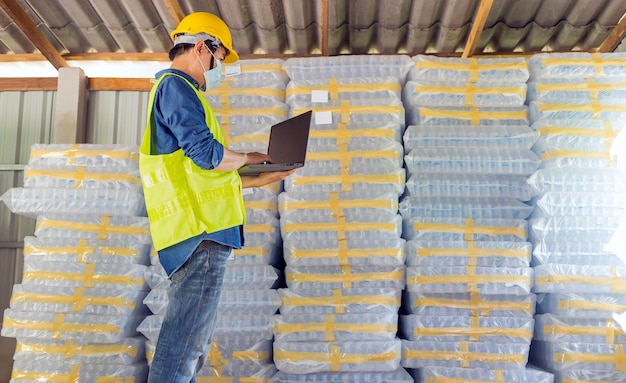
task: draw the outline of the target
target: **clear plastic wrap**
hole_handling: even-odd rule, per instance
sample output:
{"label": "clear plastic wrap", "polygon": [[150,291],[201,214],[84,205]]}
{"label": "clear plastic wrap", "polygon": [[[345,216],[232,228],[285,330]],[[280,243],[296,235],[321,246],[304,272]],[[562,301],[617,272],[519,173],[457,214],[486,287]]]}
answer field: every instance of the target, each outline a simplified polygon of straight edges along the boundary
{"label": "clear plastic wrap", "polygon": [[239,103],[255,103],[278,102],[284,102],[285,96],[285,84],[282,80],[277,78],[273,79],[259,78],[255,79],[247,78],[236,79],[239,76],[228,76],[216,87],[208,90],[203,94],[210,104],[231,105]]}
{"label": "clear plastic wrap", "polygon": [[498,383],[502,382],[513,383],[554,383],[554,375],[548,372],[540,370],[536,368],[528,367],[524,369],[508,369],[504,370],[500,369],[464,368],[436,367],[428,366],[419,369],[411,370],[412,375],[416,383],[426,383],[463,382]]}
{"label": "clear plastic wrap", "polygon": [[[223,283],[223,289],[241,289],[245,290],[252,289],[271,289],[277,284],[279,277],[279,270],[270,265],[227,265],[225,272]],[[145,278],[148,285],[151,289],[168,287],[170,282],[163,268],[160,266],[149,266],[145,274]]]}
{"label": "clear plastic wrap", "polygon": [[65,188],[74,189],[104,189],[127,190],[142,193],[141,181],[138,169],[125,167],[110,167],[99,166],[95,167],[75,166],[46,166],[26,165],[24,169],[24,182],[23,186],[26,188],[59,189]]}
{"label": "clear plastic wrap", "polygon": [[75,365],[91,364],[108,365],[131,365],[143,361],[145,354],[145,340],[142,336],[123,338],[118,342],[106,344],[86,344],[76,343],[70,340],[63,341],[29,338],[31,339],[18,340],[14,356],[14,361],[25,361],[33,364],[46,363],[67,363]]}
{"label": "clear plastic wrap", "polygon": [[274,342],[274,361],[278,370],[287,373],[305,374],[319,372],[368,371],[394,371],[400,366],[401,352],[401,343],[399,339],[384,341],[324,342]]}
{"label": "clear plastic wrap", "polygon": [[207,363],[197,372],[197,381],[201,382],[208,378],[208,380],[214,379],[218,381],[223,380],[234,383],[267,382],[278,372],[273,363],[264,365],[246,364],[232,365],[212,366]]}
{"label": "clear plastic wrap", "polygon": [[393,77],[371,77],[323,78],[317,77],[299,80],[291,80],[287,86],[286,93],[285,102],[291,104],[298,102],[312,102],[313,98],[318,96],[313,92],[323,92],[319,95],[333,101],[375,98],[385,98],[401,100],[401,92],[402,88],[398,79]]}
{"label": "clear plastic wrap", "polygon": [[406,241],[406,266],[462,266],[475,265],[481,267],[529,267],[531,258],[532,244],[528,242],[514,242],[480,241],[476,242],[458,241]]}
{"label": "clear plastic wrap", "polygon": [[228,258],[228,265],[256,265],[260,264],[278,267],[282,264],[282,253],[280,243],[271,239],[255,240],[246,238],[244,246],[240,249],[234,249],[232,259]]}
{"label": "clear plastic wrap", "polygon": [[383,214],[379,213],[375,215],[360,213],[351,214],[351,211],[344,212],[344,216],[336,217],[329,215],[312,215],[305,212],[298,214],[289,214],[288,217],[280,219],[280,227],[283,240],[292,240],[296,238],[310,238],[327,239],[332,240],[339,237],[347,239],[367,238],[374,239],[399,239],[402,232],[402,219],[400,215],[396,214]]}
{"label": "clear plastic wrap", "polygon": [[134,191],[110,189],[79,189],[57,188],[10,188],[0,198],[13,213],[33,218],[41,214],[95,214],[125,216],[146,216],[146,211],[143,194]]}
{"label": "clear plastic wrap", "polygon": [[383,288],[353,289],[300,289],[282,288],[277,290],[281,298],[280,314],[332,314],[361,313],[376,314],[397,313],[401,303],[401,289]]}
{"label": "clear plastic wrap", "polygon": [[508,82],[521,82],[525,83],[529,77],[529,71],[527,63],[524,58],[486,58],[482,59],[468,58],[452,58],[440,57],[429,55],[418,55],[411,57],[415,62],[414,68],[409,73],[409,80],[442,81],[448,81],[452,78],[458,81],[469,82],[476,82],[480,81],[489,82],[496,82],[500,84]]}
{"label": "clear plastic wrap", "polygon": [[370,167],[356,166],[344,169],[338,167],[334,168],[323,168],[313,167],[309,168],[305,165],[304,167],[299,169],[292,175],[286,178],[284,182],[284,187],[286,192],[303,193],[309,192],[318,193],[326,193],[344,191],[372,191],[384,193],[388,192],[395,193],[399,195],[403,193],[405,186],[405,169],[396,167],[383,169],[374,169]]}
{"label": "clear plastic wrap", "polygon": [[534,81],[552,78],[599,78],[622,77],[626,77],[626,53],[600,53],[571,52],[567,53],[543,53],[532,55],[528,61],[528,68],[530,72],[530,79]]}
{"label": "clear plastic wrap", "polygon": [[70,262],[57,262],[41,261],[25,259],[22,278],[22,284],[27,285],[47,286],[124,289],[145,290],[147,286],[144,277],[147,267],[143,265],[131,264],[82,263]]}
{"label": "clear plastic wrap", "polygon": [[370,191],[350,191],[348,192],[322,193],[301,193],[285,192],[280,194],[278,198],[281,219],[285,219],[292,215],[307,215],[312,217],[330,215],[339,215],[339,213],[346,213],[371,215],[382,214],[389,216],[395,216],[398,211],[398,195],[394,193]]}
{"label": "clear plastic wrap", "polygon": [[275,217],[278,217],[278,193],[277,193],[270,189],[262,188],[251,188],[243,195],[244,205],[247,211],[253,211],[257,213],[262,213],[269,214]]}
{"label": "clear plastic wrap", "polygon": [[361,122],[356,122],[352,121],[348,123],[322,124],[319,125],[315,124],[310,127],[309,140],[309,145],[328,145],[351,144],[359,145],[363,142],[386,142],[387,140],[395,142],[400,142],[402,138],[403,128],[400,124],[388,122],[384,123],[369,122],[371,121]]}
{"label": "clear plastic wrap", "polygon": [[540,169],[528,178],[528,184],[538,193],[546,192],[550,191],[555,192],[579,192],[600,193],[605,192],[626,194],[626,171],[617,169],[597,169],[599,168],[588,169],[576,167],[560,167],[562,168]]}
{"label": "clear plastic wrap", "polygon": [[334,168],[350,168],[354,166],[367,167],[371,167],[375,169],[383,169],[396,167],[401,168],[403,164],[404,149],[401,143],[389,140],[385,141],[375,140],[366,141],[357,142],[348,144],[338,143],[335,145],[309,145],[307,149],[306,158],[306,166],[311,167]]}
{"label": "clear plastic wrap", "polygon": [[136,171],[139,167],[139,147],[136,145],[114,144],[32,144],[28,165],[39,166],[78,166],[127,168],[131,171]]}
{"label": "clear plastic wrap", "polygon": [[406,105],[406,124],[410,125],[433,126],[431,125],[442,126],[506,126],[510,125],[525,126],[529,126],[529,114],[527,106],[508,107],[419,107]]}
{"label": "clear plastic wrap", "polygon": [[241,152],[251,152],[255,151],[265,153],[267,152],[269,141],[269,137],[272,123],[241,123],[237,124],[222,124],[221,128],[226,140],[228,148],[231,150]]}
{"label": "clear plastic wrap", "polygon": [[402,340],[402,366],[406,368],[418,368],[430,366],[439,367],[463,367],[469,370],[474,368],[497,369],[522,369],[526,367],[530,345],[521,343],[513,343],[503,344],[488,342],[435,342]]}
{"label": "clear plastic wrap", "polygon": [[34,233],[35,237],[58,238],[70,238],[111,240],[126,239],[130,238],[140,243],[148,244],[152,244],[149,227],[148,217],[113,216],[88,214],[72,215],[44,214],[38,215]]}
{"label": "clear plastic wrap", "polygon": [[257,242],[268,241],[272,243],[278,243],[280,240],[280,224],[279,219],[272,214],[268,214],[264,212],[256,211],[249,211],[247,213],[246,222],[244,225],[244,230],[246,241],[248,240]]}
{"label": "clear plastic wrap", "polygon": [[478,267],[474,266],[459,267],[437,266],[423,267],[406,267],[407,290],[426,293],[461,293],[478,291],[482,294],[514,294],[523,295],[531,292],[533,277],[533,268]]}
{"label": "clear plastic wrap", "polygon": [[407,195],[419,197],[499,197],[506,196],[515,198],[521,201],[529,201],[533,195],[533,190],[528,184],[526,176],[516,175],[467,174],[451,174],[419,173],[410,176],[405,186]]}
{"label": "clear plastic wrap", "polygon": [[216,118],[221,125],[240,124],[275,124],[283,121],[288,117],[289,107],[284,102],[264,102],[242,103],[227,103],[223,104],[215,101],[212,105]]}
{"label": "clear plastic wrap", "polygon": [[526,82],[461,82],[448,80],[441,81],[408,81],[403,90],[403,101],[412,106],[431,106],[435,107],[446,106],[498,107],[522,106],[526,98]]}
{"label": "clear plastic wrap", "polygon": [[584,132],[571,131],[567,134],[542,134],[538,139],[532,150],[543,159],[540,168],[561,168],[568,167],[591,168],[608,168],[617,167],[623,169],[625,156],[612,148],[614,138],[609,136],[605,136],[603,132],[589,128],[588,132]]}
{"label": "clear plastic wrap", "polygon": [[497,219],[525,219],[533,212],[533,207],[514,198],[507,197],[420,197],[407,196],[403,198],[399,205],[399,211],[404,220],[416,217],[453,218],[471,218],[476,219],[480,218]]}
{"label": "clear plastic wrap", "polygon": [[426,316],[444,316],[519,317],[532,318],[535,311],[536,294],[513,295],[493,294],[483,294],[478,292],[446,294],[418,293],[407,289],[403,297],[404,301],[403,305],[412,314]]}
{"label": "clear plastic wrap", "polygon": [[404,265],[405,259],[404,240],[400,238],[392,239],[371,239],[367,238],[345,239],[333,238],[321,239],[313,241],[306,241],[287,239],[283,240],[284,259],[287,265],[294,266],[335,265],[384,265],[395,266]]}
{"label": "clear plastic wrap", "polygon": [[4,313],[3,324],[0,334],[5,337],[22,338],[35,338],[57,340],[72,340],[78,343],[116,343],[127,337],[137,336],[137,327],[144,317],[143,315],[120,316],[114,316],[94,314],[76,313],[35,312],[6,309]]}
{"label": "clear plastic wrap", "polygon": [[24,259],[41,261],[99,263],[116,263],[148,265],[150,263],[149,259],[150,245],[127,238],[111,239],[107,240],[91,239],[42,237],[26,236],[24,239]]}
{"label": "clear plastic wrap", "polygon": [[[405,109],[402,102],[398,99],[365,99],[347,100],[329,101],[325,103],[315,102],[295,102],[291,104],[290,116],[295,116],[303,113],[309,110],[313,110],[313,125],[323,125],[329,123],[343,123],[347,124],[353,122],[375,124],[377,125],[390,123],[400,125],[404,130],[405,124]],[[330,114],[330,116],[325,116],[332,118],[332,122],[320,117],[317,113]],[[322,122],[317,122],[321,119]]]}
{"label": "clear plastic wrap", "polygon": [[547,342],[538,340],[534,340],[532,344],[531,362],[543,368],[550,370],[564,371],[571,370],[597,370],[606,371],[623,372],[624,363],[619,360],[624,356],[623,345],[606,344],[586,343]]}
{"label": "clear plastic wrap", "polygon": [[70,362],[52,362],[38,363],[34,364],[28,361],[14,361],[10,383],[66,382],[70,381],[77,382],[120,381],[143,382],[148,373],[148,366],[144,363],[139,363],[132,365],[106,364],[96,364],[86,363],[77,365]]}
{"label": "clear plastic wrap", "polygon": [[584,368],[579,369],[575,368],[572,368],[561,371],[554,371],[555,377],[555,382],[559,382],[564,383],[569,381],[576,382],[594,383],[617,382],[626,382],[626,372],[607,371],[597,370],[591,370]]}
{"label": "clear plastic wrap", "polygon": [[566,292],[562,293],[537,294],[537,313],[548,313],[565,317],[578,317],[611,318],[616,317],[620,318],[626,316],[626,295],[617,293],[608,294],[575,293]]}
{"label": "clear plastic wrap", "polygon": [[223,70],[223,74],[229,79],[226,81],[239,82],[246,82],[263,80],[268,81],[280,80],[286,85],[289,80],[287,73],[283,70],[284,60],[280,59],[242,59],[233,64],[226,64],[222,66]]}
{"label": "clear plastic wrap", "polygon": [[414,149],[449,147],[465,147],[469,146],[479,148],[502,149],[529,149],[535,144],[540,134],[526,125],[509,125],[499,126],[495,125],[479,126],[463,126],[409,125],[405,131],[403,138],[404,146],[407,153]]}
{"label": "clear plastic wrap", "polygon": [[594,265],[617,266],[626,266],[626,253],[611,251],[605,248],[608,243],[599,241],[580,242],[566,241],[554,241],[540,240],[533,243],[534,247],[532,261],[533,266],[553,263],[575,265]]}
{"label": "clear plastic wrap", "polygon": [[577,191],[567,192],[555,192],[549,191],[537,196],[533,200],[533,205],[538,206],[534,213],[538,216],[577,216],[588,217],[592,216],[603,217],[611,217],[622,218],[626,216],[626,193],[604,192],[581,192]]}
{"label": "clear plastic wrap", "polygon": [[535,266],[535,279],[534,292],[539,293],[597,293],[601,294],[608,293],[626,293],[626,267],[604,266],[597,266],[587,265],[583,266],[554,264]]}
{"label": "clear plastic wrap", "polygon": [[617,122],[622,121],[626,118],[626,105],[595,105],[582,100],[569,99],[567,103],[546,103],[535,101],[531,101],[528,107],[528,111],[531,121],[546,120],[573,119],[597,119],[613,121]]}
{"label": "clear plastic wrap", "polygon": [[[280,298],[276,290],[248,289],[250,290],[235,289],[237,290],[222,290],[220,298],[218,311],[223,314],[236,315],[243,315],[253,313],[260,315],[271,315],[275,313],[280,305]],[[154,314],[164,315],[168,304],[167,288],[157,288],[151,290],[147,295],[143,301]]]}
{"label": "clear plastic wrap", "polygon": [[319,342],[374,341],[394,340],[398,327],[398,315],[393,313],[379,313],[373,314],[357,313],[355,314],[297,314],[277,315],[273,316],[274,330],[274,340],[284,342],[294,342],[307,341]]}
{"label": "clear plastic wrap", "polygon": [[37,312],[78,313],[101,315],[120,316],[139,315],[147,313],[147,309],[142,303],[148,291],[125,288],[89,288],[61,286],[14,284],[9,307],[16,310]]}
{"label": "clear plastic wrap", "polygon": [[614,235],[619,232],[619,227],[623,219],[618,217],[605,217],[597,216],[595,217],[556,216],[550,217],[532,218],[528,220],[530,241],[535,244],[540,241],[553,242],[599,242],[608,243]]}
{"label": "clear plastic wrap", "polygon": [[[238,344],[252,345],[265,340],[271,340],[273,335],[272,315],[262,315],[250,314],[233,316],[229,314],[220,312],[217,316],[216,321],[216,326],[212,337],[213,341],[220,342],[226,344],[231,340]],[[137,331],[143,334],[147,339],[156,344],[164,318],[164,315],[150,315],[145,317],[137,327]]]}
{"label": "clear plastic wrap", "polygon": [[298,267],[286,266],[285,271],[286,283],[288,288],[305,289],[335,289],[342,288],[346,289],[357,288],[380,288],[403,289],[405,285],[405,266],[380,266],[356,265],[354,266],[304,266]]}
{"label": "clear plastic wrap", "polygon": [[392,372],[326,372],[306,374],[289,374],[282,372],[278,372],[268,383],[295,383],[308,382],[331,383],[361,382],[378,383],[413,383],[413,379],[405,369],[401,367]]}
{"label": "clear plastic wrap", "polygon": [[480,219],[415,217],[403,220],[403,238],[410,240],[437,241],[526,241],[528,237],[528,222],[523,219]]}
{"label": "clear plastic wrap", "polygon": [[499,343],[504,344],[521,343],[530,345],[533,336],[534,322],[532,318],[518,317],[482,317],[460,316],[433,316],[401,315],[399,319],[399,332],[402,338],[413,341],[442,342],[450,342],[465,341]]}
{"label": "clear plastic wrap", "polygon": [[407,170],[410,175],[421,173],[429,173],[448,174],[453,173],[476,174],[503,174],[529,176],[537,169],[541,162],[540,158],[530,149],[492,149],[470,147],[419,148],[411,150],[404,158]]}
{"label": "clear plastic wrap", "polygon": [[291,80],[300,80],[318,78],[373,77],[386,76],[396,77],[402,83],[404,83],[406,76],[413,66],[414,62],[409,56],[403,55],[338,55],[340,56],[297,58],[291,58],[284,61],[283,68]]}
{"label": "clear plastic wrap", "polygon": [[596,102],[602,104],[622,104],[626,103],[626,77],[618,80],[609,78],[579,78],[557,78],[545,79],[540,82],[529,82],[527,97],[529,101],[536,101],[548,103],[568,103],[573,99],[583,101],[590,104]]}
{"label": "clear plastic wrap", "polygon": [[539,314],[535,316],[535,328],[534,339],[547,342],[570,343],[605,343],[626,346],[626,321],[617,316],[614,318],[590,318],[562,317],[549,314]]}

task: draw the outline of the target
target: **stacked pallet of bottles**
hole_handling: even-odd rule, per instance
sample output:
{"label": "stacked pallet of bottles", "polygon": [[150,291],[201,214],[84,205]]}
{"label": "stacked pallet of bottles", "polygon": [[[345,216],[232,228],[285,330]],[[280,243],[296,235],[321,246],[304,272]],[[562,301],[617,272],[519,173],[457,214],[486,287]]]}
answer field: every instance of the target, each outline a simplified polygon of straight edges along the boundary
{"label": "stacked pallet of bottles", "polygon": [[530,150],[538,136],[529,126],[528,112],[524,105],[529,72],[525,59],[463,59],[420,56],[414,57],[415,63],[403,91],[408,126],[403,138],[408,179],[400,207],[403,223],[403,236],[406,240],[407,287],[399,324],[402,341],[402,363],[418,382],[480,381],[485,382],[552,382],[552,374],[527,367],[530,344],[533,336],[535,296],[532,292],[531,245],[527,240],[527,218],[533,209],[528,203],[532,196],[526,180],[539,166],[539,158]]}
{"label": "stacked pallet of bottles", "polygon": [[568,54],[539,54],[531,57],[529,63],[531,78],[527,88],[532,126],[540,135],[533,149],[542,159],[540,168],[530,179],[530,185],[538,192],[534,200],[536,208],[530,221],[530,237],[534,247],[532,259],[536,277],[534,290],[538,295],[535,335],[531,350],[531,361],[554,372],[557,382],[625,382],[626,376],[626,256],[624,239],[626,235],[626,173],[624,168],[626,151],[624,127],[626,123],[626,54],[608,54],[572,53]]}
{"label": "stacked pallet of bottles", "polygon": [[37,144],[32,146],[29,160],[24,172],[24,187],[10,189],[1,198],[13,213],[36,218],[35,236],[24,237],[24,264],[22,282],[14,286],[9,308],[4,313],[2,336],[17,338],[11,382],[116,380],[143,383],[147,374],[144,346],[145,340],[137,331],[137,326],[148,313],[142,301],[148,292],[144,276],[149,261],[150,238],[139,174],[137,147],[128,145],[47,145]]}
{"label": "stacked pallet of bottles", "polygon": [[396,338],[398,311],[404,280],[404,242],[401,238],[401,220],[398,214],[398,199],[404,188],[405,178],[401,137],[404,127],[404,109],[401,102],[401,88],[412,62],[408,56],[348,56],[340,57],[290,59],[282,66],[291,78],[285,94],[293,116],[313,110],[306,164],[285,180],[285,191],[279,195],[279,208],[285,267],[286,288],[279,289],[281,300],[280,314],[275,316],[274,360],[279,371],[272,382],[336,381],[411,382],[411,377],[400,365],[400,340]]}
{"label": "stacked pallet of bottles", "polygon": [[[245,243],[242,249],[235,250],[228,262],[218,310],[218,319],[207,359],[197,374],[198,381],[212,381],[222,378],[232,382],[266,381],[276,373],[272,357],[273,328],[271,320],[281,303],[277,291],[282,265],[282,249],[278,218],[277,197],[282,188],[280,182],[260,188],[244,189],[244,202],[247,218],[244,228]],[[205,96],[213,108],[224,132],[229,149],[241,152],[267,152],[270,126],[287,118],[287,108],[284,99],[287,76],[283,73],[281,60],[260,59],[256,60],[243,60],[234,65],[225,67],[225,77],[218,88],[207,91]],[[148,281],[152,289],[145,301],[153,314],[142,323],[139,329],[148,339],[148,360],[151,361],[167,304],[167,288],[169,281],[158,261],[158,257],[153,256]]]}

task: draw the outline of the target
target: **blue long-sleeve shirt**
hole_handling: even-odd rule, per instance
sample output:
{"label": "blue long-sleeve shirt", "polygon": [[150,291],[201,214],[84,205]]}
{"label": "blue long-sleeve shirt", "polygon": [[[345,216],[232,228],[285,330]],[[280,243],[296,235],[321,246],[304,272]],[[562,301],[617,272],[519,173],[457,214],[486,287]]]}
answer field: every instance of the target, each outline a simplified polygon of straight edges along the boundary
{"label": "blue long-sleeve shirt", "polygon": [[[204,110],[202,105],[195,93],[184,80],[176,76],[167,76],[160,84],[156,92],[154,103],[155,129],[153,136],[154,149],[157,154],[168,154],[182,148],[186,156],[192,159],[197,166],[204,169],[213,169],[220,164],[224,156],[224,147],[215,139],[206,125]],[[235,248],[241,248],[243,244],[243,226],[238,226],[212,233],[204,233],[159,251],[159,260],[169,277],[187,261],[194,250],[204,240],[211,240]],[[166,69],[157,73],[155,77],[159,78],[165,73],[175,73],[184,77],[199,90],[200,85],[190,76],[184,72],[173,69]]]}

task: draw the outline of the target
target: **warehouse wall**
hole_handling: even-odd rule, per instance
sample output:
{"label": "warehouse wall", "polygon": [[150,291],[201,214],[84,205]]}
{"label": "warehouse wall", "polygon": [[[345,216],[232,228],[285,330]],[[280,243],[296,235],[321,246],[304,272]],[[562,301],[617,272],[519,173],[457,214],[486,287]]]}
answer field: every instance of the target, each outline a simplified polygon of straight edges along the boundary
{"label": "warehouse wall", "polygon": [[[28,162],[31,145],[37,143],[50,143],[55,114],[56,91],[0,91],[0,196],[12,187],[21,187],[23,183],[23,166]],[[88,96],[88,112],[85,135],[87,143],[108,144],[139,144],[145,124],[148,92],[91,91]],[[0,203],[0,327],[4,310],[8,307],[13,284],[20,282],[22,273],[22,242],[25,237],[34,233],[35,220],[17,215],[11,213],[4,203]],[[8,382],[10,377],[15,343],[13,338],[0,337],[0,382]]]}
{"label": "warehouse wall", "polygon": [[[30,146],[34,143],[49,143],[56,96],[56,91],[30,91],[26,92],[10,91],[0,92],[0,195],[4,194],[9,188],[21,186],[23,181],[23,165],[27,163],[30,151]],[[9,210],[4,203],[0,203],[0,329],[4,309],[8,307],[13,284],[20,282],[22,273],[22,256],[21,243],[24,237],[33,233],[35,220],[11,214]],[[9,380],[15,343],[15,339],[0,337],[0,381],[4,382]]]}

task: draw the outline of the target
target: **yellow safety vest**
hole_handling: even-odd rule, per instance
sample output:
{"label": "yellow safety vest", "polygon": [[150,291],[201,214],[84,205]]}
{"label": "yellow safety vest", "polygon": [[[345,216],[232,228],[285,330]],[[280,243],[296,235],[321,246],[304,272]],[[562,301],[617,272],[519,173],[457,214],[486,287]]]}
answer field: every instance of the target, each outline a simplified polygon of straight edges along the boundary
{"label": "yellow safety vest", "polygon": [[154,128],[154,98],[160,82],[168,75],[174,75],[183,78],[196,93],[204,108],[206,124],[217,141],[225,146],[225,140],[212,108],[200,92],[183,77],[172,73],[166,73],[158,79],[151,91],[149,99],[147,124],[140,150],[140,170],[153,244],[157,251],[166,248],[203,233],[210,233],[244,224],[246,217],[242,194],[241,178],[236,171],[220,171],[201,169],[180,149],[168,154],[155,155],[151,153],[152,145],[151,133]]}

